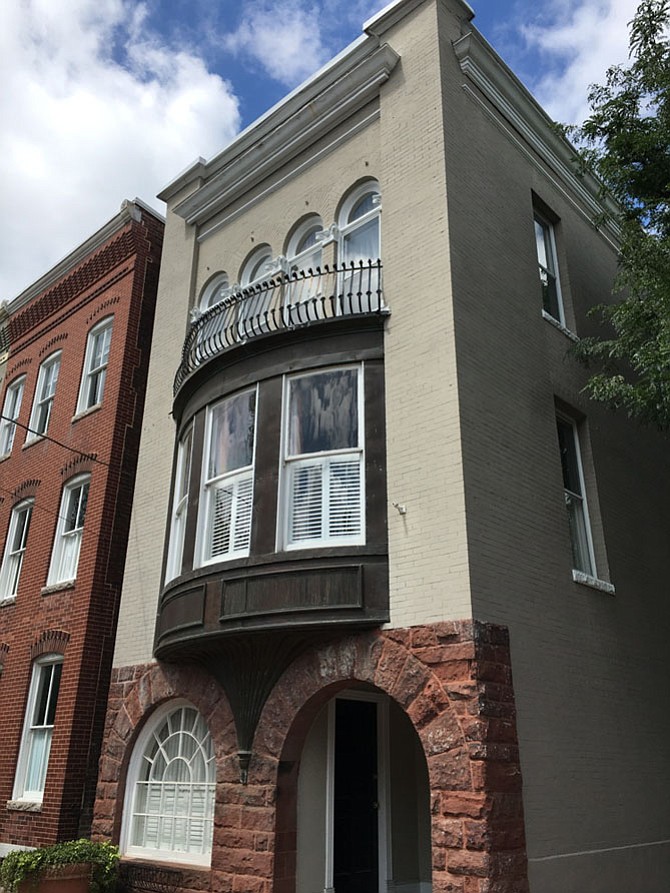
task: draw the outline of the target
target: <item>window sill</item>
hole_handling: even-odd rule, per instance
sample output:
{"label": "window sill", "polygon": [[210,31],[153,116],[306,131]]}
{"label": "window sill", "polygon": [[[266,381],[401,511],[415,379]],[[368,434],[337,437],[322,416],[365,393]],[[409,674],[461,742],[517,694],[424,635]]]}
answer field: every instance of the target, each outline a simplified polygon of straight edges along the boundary
{"label": "window sill", "polygon": [[16,800],[9,800],[5,803],[8,810],[12,810],[24,812],[42,812],[42,801]]}
{"label": "window sill", "polygon": [[594,577],[583,572],[573,569],[572,573],[573,581],[580,584],[612,595],[616,592],[614,584]]}
{"label": "window sill", "polygon": [[72,417],[71,422],[74,423],[96,412],[101,409],[103,403],[99,403],[92,406],[82,410],[78,412]]}
{"label": "window sill", "polygon": [[8,596],[9,597],[0,598],[0,608],[6,606],[16,603],[16,595]]}
{"label": "window sill", "polygon": [[74,589],[76,580],[72,580],[64,581],[45,586],[41,589],[40,594],[43,596],[49,595],[64,590]]}
{"label": "window sill", "polygon": [[11,454],[11,451],[0,456],[0,462],[3,462],[10,458]]}
{"label": "window sill", "polygon": [[46,436],[45,434],[39,434],[25,441],[22,447],[24,450],[37,443],[41,442],[45,440]]}
{"label": "window sill", "polygon": [[579,342],[579,337],[562,323],[549,314],[543,308],[542,313],[543,318],[567,337],[574,342]]}

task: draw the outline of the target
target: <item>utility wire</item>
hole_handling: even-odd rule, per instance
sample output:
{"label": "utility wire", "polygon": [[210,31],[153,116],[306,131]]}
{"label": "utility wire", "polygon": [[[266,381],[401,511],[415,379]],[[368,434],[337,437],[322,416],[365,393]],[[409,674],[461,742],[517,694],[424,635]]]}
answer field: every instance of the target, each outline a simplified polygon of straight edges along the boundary
{"label": "utility wire", "polygon": [[51,442],[71,452],[73,452],[89,460],[110,469],[109,463],[99,459],[93,454],[83,452],[69,445],[63,443],[51,437],[45,433],[41,433],[1,413],[0,418],[1,419],[21,428],[32,434],[37,438],[43,439]]}

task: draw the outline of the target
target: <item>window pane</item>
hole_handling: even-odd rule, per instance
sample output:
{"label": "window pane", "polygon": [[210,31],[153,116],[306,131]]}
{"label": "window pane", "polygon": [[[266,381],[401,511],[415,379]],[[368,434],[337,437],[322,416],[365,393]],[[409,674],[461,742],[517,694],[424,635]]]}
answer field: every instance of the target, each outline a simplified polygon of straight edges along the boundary
{"label": "window pane", "polygon": [[557,422],[558,434],[562,468],[564,488],[582,497],[582,490],[573,426],[564,420],[559,418]]}
{"label": "window pane", "polygon": [[380,254],[379,241],[379,218],[376,217],[354,229],[344,237],[344,262],[348,264],[360,261],[377,260]]}
{"label": "window pane", "polygon": [[256,394],[255,389],[226,400],[213,407],[211,413],[211,428],[208,470],[208,480],[231,471],[251,465],[253,457],[255,408]]}
{"label": "window pane", "polygon": [[289,455],[294,455],[357,447],[359,442],[358,433],[358,394],[356,369],[341,369],[290,380],[289,432]]}

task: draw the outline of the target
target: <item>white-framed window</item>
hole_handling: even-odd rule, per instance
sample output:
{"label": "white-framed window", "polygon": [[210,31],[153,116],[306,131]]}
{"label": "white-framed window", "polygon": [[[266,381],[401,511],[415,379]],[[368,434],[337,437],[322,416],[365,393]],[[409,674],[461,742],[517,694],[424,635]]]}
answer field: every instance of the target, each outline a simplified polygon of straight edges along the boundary
{"label": "white-framed window", "polygon": [[198,305],[199,309],[203,312],[215,305],[225,298],[230,292],[230,285],[228,277],[225,272],[221,272],[214,275],[205,286],[202,291]]}
{"label": "white-framed window", "polygon": [[25,552],[34,500],[28,499],[15,506],[12,510],[0,573],[0,602],[16,597]]}
{"label": "white-framed window", "polygon": [[282,482],[282,500],[284,504],[284,544],[287,549],[316,546],[362,544],[365,540],[364,431],[363,365],[354,365],[300,374],[285,378],[284,393],[284,406]]}
{"label": "white-framed window", "polygon": [[89,491],[90,475],[83,475],[73,479],[65,485],[63,492],[47,581],[48,586],[71,581],[76,578]]}
{"label": "white-framed window", "polygon": [[561,460],[565,502],[567,513],[572,551],[573,569],[595,579],[596,573],[594,551],[584,481],[583,470],[577,425],[573,419],[559,414],[557,418],[558,440]]}
{"label": "white-framed window", "polygon": [[261,282],[271,274],[272,256],[272,248],[268,245],[261,245],[252,252],[244,263],[240,273],[240,287],[247,288]]}
{"label": "white-framed window", "polygon": [[[317,216],[312,216],[300,224],[292,234],[287,246],[286,269],[290,280],[284,287],[282,302],[282,311],[284,323],[287,327],[304,323],[320,317],[320,308],[314,305],[314,298],[320,297],[320,284],[318,272],[322,268],[323,256],[322,242],[317,237],[324,231],[321,219]],[[301,273],[309,274],[302,277]]]}
{"label": "white-framed window", "polygon": [[151,718],[139,736],[130,762],[122,832],[122,849],[125,854],[145,858],[209,865],[211,857],[216,779],[214,747],[207,724],[195,708],[183,701],[173,701],[158,710]]}
{"label": "white-framed window", "polygon": [[22,376],[8,385],[5,395],[5,399],[3,404],[2,417],[0,421],[0,457],[5,456],[10,454],[13,446],[16,428],[15,422],[18,418],[21,406],[25,383],[25,376]]}
{"label": "white-framed window", "polygon": [[98,405],[102,402],[111,342],[113,323],[113,317],[109,317],[98,324],[89,332],[77,408],[78,414]]}
{"label": "white-framed window", "polygon": [[[252,334],[267,331],[268,325],[265,315],[270,309],[270,305],[273,295],[273,289],[262,290],[255,294],[251,294],[238,304],[238,331],[240,338],[244,339]],[[240,288],[252,290],[263,282],[271,278],[274,272],[273,266],[272,248],[268,245],[262,245],[253,251],[244,264],[240,273]]]}
{"label": "white-framed window", "polygon": [[539,275],[542,297],[542,306],[545,313],[560,324],[565,325],[560,285],[558,271],[554,225],[535,211],[534,216],[534,226]]}
{"label": "white-framed window", "polygon": [[206,426],[199,519],[199,552],[201,564],[247,556],[249,552],[251,535],[257,391],[255,387],[208,406]]}
{"label": "white-framed window", "polygon": [[381,257],[381,195],[377,181],[367,181],[353,189],[346,197],[339,214],[339,260],[349,268],[353,263],[354,270],[343,275],[341,284],[342,298],[341,313],[363,312],[377,307],[379,284],[379,278],[375,271],[371,271],[365,265],[362,271],[359,263],[377,262]]}
{"label": "white-framed window", "polygon": [[192,424],[184,433],[178,445],[173,503],[165,581],[168,582],[181,573],[183,551],[189,490],[193,433]]}
{"label": "white-framed window", "polygon": [[40,803],[43,798],[53,732],[63,661],[62,655],[51,654],[41,657],[34,662],[25,718],[14,789],[14,799]]}
{"label": "white-framed window", "polygon": [[48,357],[40,366],[36,388],[26,440],[28,442],[46,434],[49,426],[58,378],[61,359],[60,351]]}

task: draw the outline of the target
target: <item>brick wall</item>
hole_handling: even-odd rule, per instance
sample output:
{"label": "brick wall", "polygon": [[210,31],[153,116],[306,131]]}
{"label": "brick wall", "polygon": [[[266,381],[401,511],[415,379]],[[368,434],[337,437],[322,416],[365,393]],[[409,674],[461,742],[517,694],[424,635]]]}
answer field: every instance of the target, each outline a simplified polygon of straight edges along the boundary
{"label": "brick wall", "polygon": [[214,739],[217,765],[217,794],[211,871],[196,868],[182,874],[182,888],[259,893],[288,893],[295,885],[297,815],[296,782],[300,754],[309,728],[318,710],[338,692],[364,682],[389,695],[406,711],[421,741],[428,766],[431,799],[433,890],[437,893],[523,893],[527,888],[523,812],[508,638],[503,628],[464,621],[350,636],[328,646],[314,647],[288,668],[267,700],[256,732],[247,785],[240,784],[235,726],[225,693],[204,670],[153,664],[116,668],[113,672],[93,831],[97,837],[119,840],[127,766],[137,734],[153,708],[173,697],[187,697],[204,715]]}
{"label": "brick wall", "polygon": [[[13,505],[30,495],[35,501],[16,601],[0,605],[0,641],[5,646],[0,701],[0,714],[3,718],[3,745],[0,749],[0,845],[39,845],[88,833],[123,569],[156,290],[162,223],[145,213],[142,222],[127,220],[108,241],[12,316],[10,327],[13,337],[5,384],[25,373],[26,383],[18,423],[28,425],[40,363],[55,350],[63,351],[48,435],[24,447],[25,429],[17,428],[11,455],[0,463],[0,535],[4,542]],[[63,653],[63,671],[42,807],[21,808],[11,801],[35,650],[45,635],[52,643],[45,648]],[[73,586],[45,588],[64,482],[83,472],[92,475],[76,580]],[[113,313],[114,322],[109,363],[101,407],[75,416],[89,329]]]}

